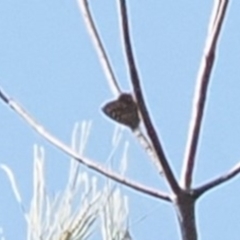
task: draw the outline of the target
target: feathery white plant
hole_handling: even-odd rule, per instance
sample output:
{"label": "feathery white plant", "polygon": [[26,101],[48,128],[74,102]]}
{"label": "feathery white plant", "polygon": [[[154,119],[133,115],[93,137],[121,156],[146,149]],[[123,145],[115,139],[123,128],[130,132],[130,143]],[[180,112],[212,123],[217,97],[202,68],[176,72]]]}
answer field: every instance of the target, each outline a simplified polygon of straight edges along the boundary
{"label": "feathery white plant", "polygon": [[[29,211],[27,212],[22,200],[20,192],[13,173],[9,167],[5,165],[0,165],[0,168],[6,172],[10,181],[16,199],[23,213],[28,226],[26,240],[85,240],[92,236],[98,225],[96,224],[101,214],[102,239],[107,240],[128,240],[124,236],[127,230],[126,225],[126,220],[128,215],[127,200],[126,196],[122,196],[121,192],[118,188],[114,187],[114,189],[107,183],[103,190],[98,190],[98,182],[96,177],[92,177],[86,172],[80,170],[80,164],[73,159],[71,159],[68,182],[65,189],[52,197],[48,193],[46,189],[47,184],[45,181],[45,158],[44,149],[34,144],[33,185],[33,196],[30,205]],[[87,122],[83,122],[80,129],[79,125],[75,126],[72,137],[72,147],[82,155],[86,145],[90,130],[91,125]],[[119,138],[118,141],[113,141],[114,149],[119,142]],[[126,151],[123,158],[126,160]],[[3,236],[0,238],[4,240]]]}

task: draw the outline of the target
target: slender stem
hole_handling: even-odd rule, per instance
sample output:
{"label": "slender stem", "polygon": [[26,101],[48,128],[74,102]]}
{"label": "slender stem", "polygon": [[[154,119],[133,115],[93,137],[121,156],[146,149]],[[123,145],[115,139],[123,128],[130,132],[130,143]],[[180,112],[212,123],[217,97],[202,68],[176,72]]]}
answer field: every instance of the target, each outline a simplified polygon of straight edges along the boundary
{"label": "slender stem", "polygon": [[195,94],[193,105],[192,115],[190,123],[188,138],[186,147],[185,156],[182,174],[182,184],[185,189],[190,189],[192,181],[192,177],[195,164],[195,160],[203,119],[206,101],[207,96],[207,92],[215,58],[216,47],[223,21],[226,11],[228,0],[220,0],[214,3],[218,6],[215,6],[212,15],[212,20],[209,29],[209,34],[206,43],[197,79]]}
{"label": "slender stem", "polygon": [[150,140],[151,140],[152,144],[162,168],[165,176],[171,188],[174,193],[178,193],[180,190],[179,186],[169,165],[165,154],[159,139],[150,118],[143,96],[140,84],[140,81],[133,54],[128,24],[128,19],[126,5],[126,0],[119,0],[122,31],[123,37],[126,56],[130,75],[134,91],[139,108],[144,123]]}
{"label": "slender stem", "polygon": [[[111,66],[110,61],[107,55],[99,34],[95,23],[92,16],[87,0],[78,0],[79,7],[83,16],[84,21],[96,50],[97,53],[99,57],[100,62],[102,66],[110,87],[110,88],[115,96],[117,96],[122,92],[114,75],[114,72],[112,67]],[[147,152],[154,163],[154,164],[159,165],[158,161],[156,164],[156,159],[155,155],[156,155],[151,145],[148,140],[144,135],[139,128],[139,130],[137,134],[135,134],[139,142],[144,148]],[[161,168],[162,170],[161,166],[157,168],[161,174],[162,173]]]}
{"label": "slender stem", "polygon": [[31,116],[22,106],[12,99],[0,88],[0,99],[4,102],[18,114],[23,120],[46,140],[59,149],[87,167],[107,177],[128,187],[148,195],[154,197],[170,202],[171,201],[170,197],[166,193],[158,191],[142,185],[136,182],[130,180],[117,173],[105,168],[95,162],[98,162],[91,160],[79,155],[78,153],[51,134]]}
{"label": "slender stem", "polygon": [[94,46],[98,55],[99,59],[109,84],[110,88],[115,96],[118,96],[121,92],[119,85],[116,78],[108,56],[105,49],[99,34],[97,30],[96,24],[95,24],[88,5],[88,1],[86,0],[77,0],[85,22],[85,24],[92,40]]}
{"label": "slender stem", "polygon": [[239,162],[236,166],[227,173],[212,180],[197,188],[193,190],[193,193],[195,197],[196,198],[200,197],[203,194],[209,190],[210,190],[220,185],[221,184],[226,182],[237,176],[240,172],[240,164]]}

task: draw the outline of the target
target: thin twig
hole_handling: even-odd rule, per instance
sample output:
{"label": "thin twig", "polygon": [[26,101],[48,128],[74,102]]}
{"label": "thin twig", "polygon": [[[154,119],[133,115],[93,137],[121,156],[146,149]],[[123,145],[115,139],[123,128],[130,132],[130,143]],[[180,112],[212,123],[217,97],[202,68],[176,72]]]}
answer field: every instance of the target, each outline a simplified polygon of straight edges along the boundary
{"label": "thin twig", "polygon": [[111,179],[137,191],[141,192],[150,196],[154,197],[170,202],[171,200],[168,194],[158,191],[142,185],[138,183],[125,178],[119,174],[107,169],[100,165],[96,163],[96,161],[91,160],[79,155],[77,152],[59,140],[54,136],[44,129],[43,126],[38,123],[22,106],[12,99],[0,88],[0,99],[3,101],[11,108],[22,118],[26,121],[29,126],[30,126],[46,140],[59,149],[79,162],[83,164],[87,167]]}
{"label": "thin twig", "polygon": [[152,162],[160,174],[162,175],[163,173],[162,167],[154,150],[154,149],[151,144],[150,141],[145,135],[142,131],[142,130],[140,127],[133,132],[134,136],[138,139],[138,141],[143,148],[146,152],[150,158]]}
{"label": "thin twig", "polygon": [[89,33],[94,46],[99,57],[99,59],[109,84],[110,88],[112,91],[115,97],[117,97],[121,92],[119,85],[116,78],[114,74],[113,68],[111,66],[109,58],[106,52],[99,34],[97,30],[96,25],[94,22],[93,18],[89,9],[88,2],[87,0],[77,0],[79,6],[83,16],[85,23],[86,26]]}
{"label": "thin twig", "polygon": [[234,177],[238,175],[240,172],[240,164],[239,162],[236,166],[227,173],[223,175],[218,177],[215,179],[208,182],[201,186],[196,188],[193,190],[193,194],[195,197],[196,198],[200,197],[201,195],[209,190],[210,190],[215,187],[219,186],[221,184],[226,182],[230,180]]}
{"label": "thin twig", "polygon": [[147,133],[155,151],[165,176],[173,192],[177,194],[180,190],[179,186],[169,165],[166,156],[162,147],[159,139],[152,123],[144,100],[140,84],[140,81],[135,63],[134,57],[133,55],[128,23],[128,19],[126,5],[126,0],[119,0],[122,31],[124,47],[125,51],[130,75],[135,95],[143,121],[147,131]]}
{"label": "thin twig", "polygon": [[[110,89],[112,89],[114,95],[116,96],[122,92],[114,75],[113,69],[111,66],[110,61],[106,53],[106,51],[104,47],[100,37],[95,23],[88,5],[88,1],[86,0],[78,0],[78,3],[82,14],[85,21],[86,26],[90,35],[92,41],[98,54],[100,62],[101,63],[107,79],[110,87]],[[160,164],[159,163],[156,159],[156,155],[154,149],[153,149],[151,144],[149,141],[142,132],[140,128],[139,128],[136,135],[134,132],[134,134],[141,146],[145,149],[147,153],[153,161],[154,165],[158,166]],[[160,174],[161,172],[162,174],[162,169],[160,165],[158,168]]]}
{"label": "thin twig", "polygon": [[191,187],[193,170],[194,170],[195,158],[199,141],[200,134],[206,101],[208,87],[213,66],[215,58],[216,48],[217,42],[227,8],[228,0],[220,0],[217,2],[215,1],[216,6],[214,8],[212,20],[209,27],[209,32],[206,43],[198,75],[194,99],[193,104],[192,116],[190,122],[188,138],[185,153],[185,157],[183,165],[182,178],[182,184],[185,189],[189,189]]}

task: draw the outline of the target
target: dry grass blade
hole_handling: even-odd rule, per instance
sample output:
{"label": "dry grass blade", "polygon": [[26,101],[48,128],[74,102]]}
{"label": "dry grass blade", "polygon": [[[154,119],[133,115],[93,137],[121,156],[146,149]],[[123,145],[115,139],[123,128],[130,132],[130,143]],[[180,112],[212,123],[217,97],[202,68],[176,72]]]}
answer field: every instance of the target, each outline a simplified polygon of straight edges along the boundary
{"label": "dry grass blade", "polygon": [[120,193],[119,189],[116,189],[107,199],[107,201],[104,207],[101,212],[102,230],[103,239],[105,240],[120,239],[124,239],[124,237],[128,231],[127,221],[128,211],[128,200],[126,196],[122,196]]}

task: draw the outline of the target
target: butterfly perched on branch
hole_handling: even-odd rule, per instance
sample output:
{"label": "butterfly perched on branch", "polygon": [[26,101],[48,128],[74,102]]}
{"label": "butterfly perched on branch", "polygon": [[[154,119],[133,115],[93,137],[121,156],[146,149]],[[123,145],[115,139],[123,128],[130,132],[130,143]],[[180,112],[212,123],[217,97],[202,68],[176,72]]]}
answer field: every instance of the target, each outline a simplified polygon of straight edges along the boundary
{"label": "butterfly perched on branch", "polygon": [[138,111],[138,107],[131,94],[127,93],[122,93],[116,100],[106,103],[102,108],[103,112],[110,118],[119,123],[129,127],[133,130],[134,130],[139,126],[140,120],[139,114]]}

